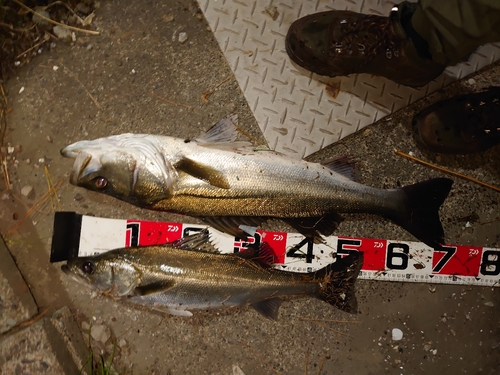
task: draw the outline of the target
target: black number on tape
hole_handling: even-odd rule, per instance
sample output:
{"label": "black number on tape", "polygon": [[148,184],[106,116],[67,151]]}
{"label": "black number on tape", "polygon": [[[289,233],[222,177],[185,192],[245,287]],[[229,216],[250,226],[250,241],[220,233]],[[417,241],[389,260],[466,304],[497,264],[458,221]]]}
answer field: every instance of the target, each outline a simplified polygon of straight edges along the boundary
{"label": "black number on tape", "polygon": [[487,276],[498,276],[500,273],[500,252],[492,250],[487,250],[483,252],[480,270],[481,274]]}
{"label": "black number on tape", "polygon": [[356,240],[338,239],[337,246],[337,251],[336,260],[339,261],[342,257],[342,255],[349,255],[353,253],[357,253],[359,251],[354,249],[344,248],[344,245],[348,245],[356,247],[360,247],[362,242],[361,240]]}
{"label": "black number on tape", "polygon": [[438,250],[434,250],[434,251],[445,252],[445,254],[439,261],[435,266],[432,271],[432,272],[437,273],[439,273],[448,262],[453,256],[456,253],[457,249],[456,247],[442,247],[442,248]]}
{"label": "black number on tape", "polygon": [[128,224],[127,224],[126,228],[131,231],[130,240],[130,245],[131,247],[135,247],[139,246],[139,232],[140,224],[138,223],[130,223]]}
{"label": "black number on tape", "polygon": [[[287,257],[298,258],[306,258],[306,263],[311,263],[314,258],[313,251],[314,244],[312,239],[308,238],[304,238],[301,242],[291,248],[287,253]],[[303,246],[307,246],[307,251],[305,255],[303,252],[297,253]]]}
{"label": "black number on tape", "polygon": [[[387,268],[397,270],[405,270],[408,265],[408,261],[409,247],[407,244],[389,243],[387,247],[386,266]],[[400,264],[395,263],[396,258],[399,260]],[[395,250],[399,250],[399,252],[395,252]]]}

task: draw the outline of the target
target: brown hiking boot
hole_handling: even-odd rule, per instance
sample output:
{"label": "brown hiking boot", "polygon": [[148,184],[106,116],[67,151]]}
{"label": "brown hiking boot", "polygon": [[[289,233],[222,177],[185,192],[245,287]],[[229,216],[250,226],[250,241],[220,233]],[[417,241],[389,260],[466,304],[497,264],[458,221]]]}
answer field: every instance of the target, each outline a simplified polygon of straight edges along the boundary
{"label": "brown hiking boot", "polygon": [[291,59],[300,66],[319,75],[332,76],[344,76],[356,73],[365,73],[383,76],[403,85],[419,87],[426,84],[441,74],[445,67],[422,55],[428,55],[417,50],[400,23],[403,11],[411,16],[415,4],[404,3],[392,9],[390,17],[384,17],[373,15],[367,15],[349,11],[329,11],[310,15],[299,19],[290,26],[286,39],[286,50]]}
{"label": "brown hiking boot", "polygon": [[413,121],[413,135],[418,144],[422,147],[436,153],[459,154],[467,154],[481,152],[500,143],[500,126],[498,120],[500,116],[500,87],[491,87],[481,92],[457,96],[453,98],[437,102],[416,115]]}

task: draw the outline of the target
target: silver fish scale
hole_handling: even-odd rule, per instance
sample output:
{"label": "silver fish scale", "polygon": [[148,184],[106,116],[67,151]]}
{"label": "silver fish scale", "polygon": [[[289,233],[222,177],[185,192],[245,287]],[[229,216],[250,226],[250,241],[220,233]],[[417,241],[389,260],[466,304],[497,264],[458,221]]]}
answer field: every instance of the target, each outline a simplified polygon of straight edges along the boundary
{"label": "silver fish scale", "polygon": [[[125,253],[135,253],[134,260],[127,260],[143,272],[139,285],[146,293],[139,297],[133,297],[134,302],[184,309],[198,309],[237,306],[248,304],[273,296],[287,295],[310,294],[314,295],[319,289],[318,282],[310,280],[305,276],[262,267],[253,262],[231,255],[210,254],[198,251],[181,250],[169,247],[150,247],[141,249],[121,249]],[[158,287],[163,281],[167,285],[164,291]],[[148,285],[152,286],[151,293],[147,293]]]}
{"label": "silver fish scale", "polygon": [[[188,158],[197,164],[211,168],[228,180],[230,189],[220,188],[188,174],[179,173],[179,177],[174,185],[173,196],[159,202],[153,207],[156,209],[180,211],[195,216],[264,216],[291,217],[318,216],[332,212],[368,212],[381,214],[397,212],[401,206],[398,192],[374,188],[359,184],[319,164],[287,158],[271,151],[258,151],[250,153],[240,153],[200,146],[193,142],[185,144],[169,137],[157,137],[165,154]],[[175,165],[175,159],[170,162]]]}

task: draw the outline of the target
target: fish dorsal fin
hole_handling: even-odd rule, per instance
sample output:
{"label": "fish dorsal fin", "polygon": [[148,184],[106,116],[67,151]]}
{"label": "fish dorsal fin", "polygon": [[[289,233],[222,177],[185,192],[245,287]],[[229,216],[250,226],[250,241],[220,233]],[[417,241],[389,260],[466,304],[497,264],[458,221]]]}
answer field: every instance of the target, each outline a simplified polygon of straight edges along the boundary
{"label": "fish dorsal fin", "polygon": [[350,157],[346,155],[338,158],[330,159],[321,163],[325,167],[335,172],[344,176],[345,177],[354,181],[358,180],[360,178],[360,174],[359,170],[355,166],[355,162]]}
{"label": "fish dorsal fin", "polygon": [[175,285],[175,281],[171,280],[166,280],[164,281],[160,281],[141,286],[139,286],[134,289],[134,295],[137,296],[145,296],[166,291],[171,288]]}
{"label": "fish dorsal fin", "polygon": [[214,125],[203,134],[195,140],[199,143],[230,143],[235,141],[238,135],[238,131],[237,127],[238,121],[238,117],[236,114],[232,114],[222,119]]}
{"label": "fish dorsal fin", "polygon": [[255,302],[251,304],[254,309],[261,314],[266,317],[273,320],[277,320],[278,312],[279,308],[283,302],[280,298],[274,297],[276,298],[271,298]]}
{"label": "fish dorsal fin", "polygon": [[224,189],[229,189],[230,187],[229,183],[227,179],[223,173],[211,167],[197,162],[185,157],[183,157],[175,164],[175,168],[186,173],[196,178],[207,182],[216,187]]}

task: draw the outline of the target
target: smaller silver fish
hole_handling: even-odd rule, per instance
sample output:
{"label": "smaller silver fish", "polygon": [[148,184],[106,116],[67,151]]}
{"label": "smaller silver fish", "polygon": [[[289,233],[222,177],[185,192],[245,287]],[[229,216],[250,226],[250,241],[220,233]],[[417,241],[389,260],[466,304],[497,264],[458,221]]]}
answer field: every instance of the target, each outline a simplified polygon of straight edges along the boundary
{"label": "smaller silver fish", "polygon": [[[311,296],[323,300],[344,311],[352,313],[357,311],[357,302],[354,293],[354,284],[363,262],[363,254],[359,253],[341,259],[318,271],[304,274],[282,271],[262,262],[255,258],[255,254],[217,254],[196,249],[208,241],[208,231],[203,231],[186,239],[180,244],[117,249],[97,256],[71,259],[61,269],[78,281],[90,286],[104,294],[167,312],[174,315],[191,316],[191,310],[241,306],[249,305],[268,318],[276,319],[283,297],[300,297]],[[260,250],[265,250],[267,244],[263,244]]]}

